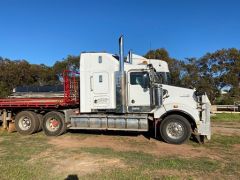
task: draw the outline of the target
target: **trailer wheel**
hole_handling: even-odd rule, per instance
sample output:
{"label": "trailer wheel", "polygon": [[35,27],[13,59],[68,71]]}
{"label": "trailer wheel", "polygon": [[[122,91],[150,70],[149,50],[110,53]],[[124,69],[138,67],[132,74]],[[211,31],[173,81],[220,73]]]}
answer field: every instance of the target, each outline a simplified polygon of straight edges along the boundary
{"label": "trailer wheel", "polygon": [[185,142],[190,138],[191,134],[191,126],[187,119],[182,116],[178,115],[168,115],[160,124],[160,132],[161,136],[165,142],[172,144],[181,144]]}
{"label": "trailer wheel", "polygon": [[66,125],[64,115],[62,113],[55,111],[54,111],[47,113],[43,118],[43,129],[44,133],[48,136],[58,136],[62,134],[66,131]]}
{"label": "trailer wheel", "polygon": [[41,114],[37,114],[37,115],[39,122],[39,126],[37,132],[40,132],[42,130],[43,122],[43,115]]}
{"label": "trailer wheel", "polygon": [[29,135],[34,133],[37,132],[39,125],[39,121],[36,113],[35,113],[31,111],[22,111],[17,114],[15,118],[15,125],[17,132],[23,135]]}

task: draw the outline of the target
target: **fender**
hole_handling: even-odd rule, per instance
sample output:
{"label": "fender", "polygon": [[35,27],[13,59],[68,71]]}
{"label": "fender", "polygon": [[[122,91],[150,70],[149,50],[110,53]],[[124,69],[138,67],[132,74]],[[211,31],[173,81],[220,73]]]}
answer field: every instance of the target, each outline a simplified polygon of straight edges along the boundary
{"label": "fender", "polygon": [[153,110],[154,118],[159,118],[161,117],[168,112],[173,111],[178,111],[188,114],[196,123],[198,125],[200,121],[199,113],[197,109],[195,108],[193,108],[184,104],[174,103],[168,103],[170,104],[165,104],[163,105],[159,108]]}

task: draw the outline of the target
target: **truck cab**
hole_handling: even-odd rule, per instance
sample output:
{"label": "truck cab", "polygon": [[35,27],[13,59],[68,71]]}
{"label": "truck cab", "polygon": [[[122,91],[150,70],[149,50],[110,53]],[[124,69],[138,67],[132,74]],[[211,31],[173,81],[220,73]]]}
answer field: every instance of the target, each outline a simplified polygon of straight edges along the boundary
{"label": "truck cab", "polygon": [[120,38],[120,56],[107,53],[82,53],[80,57],[80,115],[70,118],[71,123],[73,128],[119,130],[136,131],[148,131],[153,128],[156,135],[159,131],[162,137],[166,142],[178,144],[186,141],[192,133],[210,138],[210,102],[205,94],[200,94],[194,89],[190,89],[172,86],[168,84],[169,71],[167,63],[161,60],[147,59],[141,56],[129,53],[128,57],[124,61],[123,49]]}

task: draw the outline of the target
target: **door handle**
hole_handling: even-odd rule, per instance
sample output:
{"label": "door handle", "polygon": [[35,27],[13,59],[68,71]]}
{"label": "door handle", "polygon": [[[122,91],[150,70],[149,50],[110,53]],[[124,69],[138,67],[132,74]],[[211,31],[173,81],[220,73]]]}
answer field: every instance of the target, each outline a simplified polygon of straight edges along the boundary
{"label": "door handle", "polygon": [[135,102],[134,98],[132,101],[131,99],[131,103],[134,104]]}

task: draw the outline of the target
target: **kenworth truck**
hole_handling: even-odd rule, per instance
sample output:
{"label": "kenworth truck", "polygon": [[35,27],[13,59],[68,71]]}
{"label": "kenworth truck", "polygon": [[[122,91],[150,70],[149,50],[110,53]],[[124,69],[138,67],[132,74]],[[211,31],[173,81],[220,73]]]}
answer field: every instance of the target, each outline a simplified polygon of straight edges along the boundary
{"label": "kenworth truck", "polygon": [[110,130],[129,131],[150,132],[156,138],[161,137],[166,143],[179,144],[183,143],[190,138],[191,134],[200,137],[210,139],[211,135],[210,124],[210,103],[206,94],[195,90],[168,85],[169,70],[166,62],[152,59],[147,59],[141,56],[135,55],[129,52],[128,57],[124,58],[123,39],[122,35],[119,40],[119,55],[115,55],[107,53],[81,53],[80,58],[80,75],[70,71],[65,70],[63,74],[64,84],[64,97],[18,98],[10,98],[0,99],[0,106],[3,122],[14,123],[17,131],[23,135],[35,133],[42,129],[47,136],[58,136],[70,129],[99,130]]}

